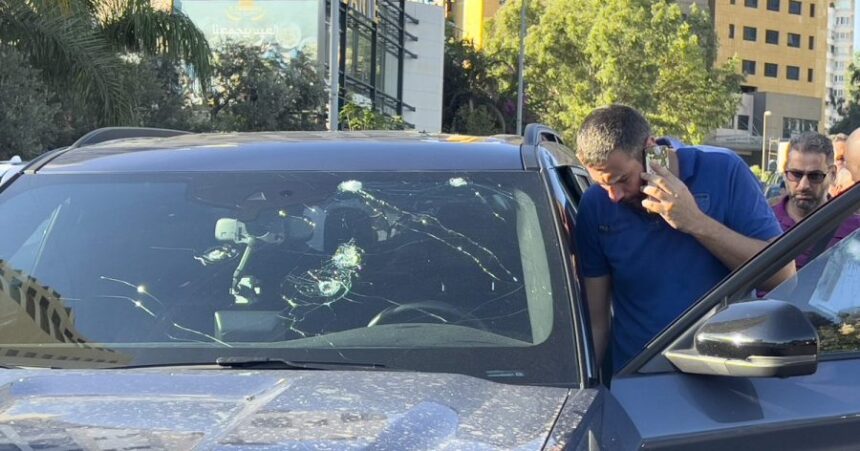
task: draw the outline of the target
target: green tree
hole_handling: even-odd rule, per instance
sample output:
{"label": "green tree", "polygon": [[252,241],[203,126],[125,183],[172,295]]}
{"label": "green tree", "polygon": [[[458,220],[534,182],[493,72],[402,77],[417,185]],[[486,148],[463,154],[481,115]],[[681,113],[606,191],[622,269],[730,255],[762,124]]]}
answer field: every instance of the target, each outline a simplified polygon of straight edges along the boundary
{"label": "green tree", "polygon": [[368,107],[364,107],[353,102],[349,102],[341,108],[339,117],[344,130],[358,131],[361,130],[402,130],[406,128],[406,122],[399,116],[389,116]]}
{"label": "green tree", "polygon": [[[716,52],[716,37],[707,13],[694,7],[686,17],[676,3],[662,0],[552,0],[544,2],[531,2],[527,17],[526,64],[525,76],[528,106],[544,121],[572,137],[584,118],[593,108],[612,103],[624,103],[640,109],[652,122],[656,133],[674,135],[690,142],[700,142],[734,115],[739,100],[742,77],[734,60],[719,66],[713,65]],[[513,62],[517,55],[520,1],[514,0],[505,4],[491,23],[486,50],[498,58]],[[500,71],[495,74],[503,84],[516,84],[516,73]]]}
{"label": "green tree", "polygon": [[0,42],[15,46],[41,74],[46,83],[57,92],[67,93],[78,101],[92,104],[100,124],[121,124],[129,121],[134,107],[122,84],[123,63],[120,53],[133,52],[162,56],[193,65],[202,83],[207,83],[211,71],[209,47],[201,31],[183,14],[153,9],[149,0],[0,0]]}
{"label": "green tree", "polygon": [[212,124],[215,129],[227,131],[259,131],[324,129],[323,110],[327,100],[326,87],[320,71],[311,59],[301,53],[287,60],[277,48],[264,52],[261,48],[234,43],[228,43],[215,52],[214,77],[208,104]]}
{"label": "green tree", "polygon": [[163,57],[143,57],[128,63],[124,73],[124,84],[131,97],[134,108],[132,122],[128,125],[185,130],[205,131],[210,129],[208,112],[201,106],[195,109],[194,98],[186,72],[182,67]]}
{"label": "green tree", "polygon": [[445,132],[484,135],[499,133],[506,133],[515,129],[515,116],[516,106],[509,94],[500,92],[499,79],[493,76],[493,71],[497,66],[506,65],[505,61],[494,59],[476,49],[471,42],[457,38],[449,25],[445,47],[445,58],[443,87],[443,110],[442,127]]}
{"label": "green tree", "polygon": [[839,105],[838,111],[842,118],[833,125],[829,131],[832,134],[842,133],[849,134],[860,127],[860,65],[858,65],[855,57],[855,62],[849,66],[849,74],[848,99]]}
{"label": "green tree", "polygon": [[0,159],[8,159],[14,155],[18,155],[25,159],[29,159],[43,151],[52,141],[56,132],[56,121],[60,106],[51,100],[52,95],[40,78],[39,71],[31,67],[21,54],[13,47],[0,43],[0,107]]}

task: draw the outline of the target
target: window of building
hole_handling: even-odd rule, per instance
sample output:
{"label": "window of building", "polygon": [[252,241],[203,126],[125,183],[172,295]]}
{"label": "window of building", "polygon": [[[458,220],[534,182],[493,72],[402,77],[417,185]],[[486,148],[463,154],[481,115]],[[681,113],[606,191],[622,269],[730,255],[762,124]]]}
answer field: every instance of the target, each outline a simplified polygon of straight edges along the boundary
{"label": "window of building", "polygon": [[789,139],[806,131],[818,131],[818,121],[805,119],[785,117],[783,119],[783,139]]}
{"label": "window of building", "polygon": [[734,24],[729,24],[729,37],[730,39],[734,39],[735,33],[735,28]]}
{"label": "window of building", "polygon": [[756,73],[756,62],[751,60],[743,60],[742,63],[742,72],[747,75],[755,75]]}
{"label": "window of building", "polygon": [[798,48],[800,48],[801,44],[801,35],[799,34],[792,33],[788,33],[787,38],[787,43],[789,47]]}
{"label": "window of building", "polygon": [[743,39],[747,41],[756,41],[757,39],[757,29],[754,27],[749,27],[745,26],[743,30]]}
{"label": "window of building", "polygon": [[812,82],[814,81],[814,77],[813,76],[814,72],[812,68],[808,68],[808,82]]}
{"label": "window of building", "polygon": [[779,32],[775,30],[766,30],[766,43],[778,45],[779,43]]}
{"label": "window of building", "polygon": [[801,1],[793,0],[789,0],[789,13],[795,15],[801,15],[802,13],[802,3]]}
{"label": "window of building", "polygon": [[758,6],[758,0],[745,0],[745,5],[746,7],[757,8]]}
{"label": "window of building", "polygon": [[774,78],[778,77],[778,65],[773,63],[765,63],[764,70],[764,76]]}
{"label": "window of building", "polygon": [[814,50],[814,36],[809,36],[808,40],[808,44],[809,50]]}
{"label": "window of building", "polygon": [[764,35],[764,41],[768,43],[769,44],[779,44],[779,32],[775,30],[765,30]]}
{"label": "window of building", "polygon": [[787,79],[792,80],[799,80],[800,78],[800,68],[796,66],[787,66],[786,69],[786,75]]}
{"label": "window of building", "polygon": [[733,5],[735,5],[736,1],[734,0],[730,0],[730,4]]}
{"label": "window of building", "polygon": [[397,31],[408,18],[404,17],[403,10],[397,3],[378,2],[375,21],[368,18],[365,13],[355,8],[347,8],[347,13],[342,20],[341,29],[344,36],[343,44],[340,48],[344,74],[341,78],[340,89],[344,91],[346,96],[367,99],[374,109],[388,115],[400,115],[413,108],[402,101],[402,68],[405,56],[415,56],[404,45],[406,37]]}
{"label": "window of building", "polygon": [[780,0],[767,0],[767,9],[771,11],[779,11],[780,9]]}
{"label": "window of building", "polygon": [[810,17],[813,17],[814,19],[816,12],[816,5],[813,3],[811,3],[810,6]]}
{"label": "window of building", "polygon": [[750,117],[747,115],[738,115],[737,118],[737,126],[738,130],[742,130],[746,131],[749,130],[749,121]]}

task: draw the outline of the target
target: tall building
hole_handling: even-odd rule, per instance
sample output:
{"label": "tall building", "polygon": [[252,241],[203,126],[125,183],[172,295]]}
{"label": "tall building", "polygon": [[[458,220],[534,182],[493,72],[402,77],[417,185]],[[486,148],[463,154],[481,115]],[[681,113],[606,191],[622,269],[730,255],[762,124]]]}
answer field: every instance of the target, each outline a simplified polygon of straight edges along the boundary
{"label": "tall building", "polygon": [[825,102],[827,94],[828,24],[829,0],[678,0],[686,6],[695,3],[701,6],[706,2],[710,10],[719,44],[716,64],[722,64],[734,56],[738,58],[747,80],[743,83],[741,105],[731,123],[716,131],[708,143],[735,149],[750,162],[761,161],[762,138],[766,139],[768,148],[775,152],[779,140],[789,138],[807,130],[825,131]]}
{"label": "tall building", "polygon": [[854,0],[839,0],[830,3],[828,18],[828,42],[827,63],[825,124],[829,127],[835,124],[841,118],[836,109],[845,102],[848,97],[848,87],[850,79],[849,66],[853,60],[854,20]]}

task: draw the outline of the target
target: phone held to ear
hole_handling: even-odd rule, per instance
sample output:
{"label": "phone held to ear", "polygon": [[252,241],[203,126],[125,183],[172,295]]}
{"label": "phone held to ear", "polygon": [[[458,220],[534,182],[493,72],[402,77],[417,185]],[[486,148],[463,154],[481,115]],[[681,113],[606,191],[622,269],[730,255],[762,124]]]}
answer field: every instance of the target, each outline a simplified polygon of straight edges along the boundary
{"label": "phone held to ear", "polygon": [[656,163],[662,167],[668,169],[669,167],[669,150],[668,146],[656,145],[647,148],[643,150],[645,166],[646,172],[650,174],[656,174],[651,165],[651,164]]}

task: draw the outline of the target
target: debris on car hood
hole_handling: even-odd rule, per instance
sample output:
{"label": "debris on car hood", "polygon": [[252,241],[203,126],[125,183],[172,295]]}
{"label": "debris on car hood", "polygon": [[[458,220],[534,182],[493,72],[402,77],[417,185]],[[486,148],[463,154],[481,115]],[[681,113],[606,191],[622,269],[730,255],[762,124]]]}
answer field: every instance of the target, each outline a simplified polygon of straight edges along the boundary
{"label": "debris on car hood", "polygon": [[0,390],[4,393],[0,418],[0,445],[28,449],[38,447],[52,449],[365,449],[525,449],[541,449],[568,394],[568,389],[507,385],[461,375],[395,372],[328,371],[324,372],[215,370],[208,367],[197,369],[67,370],[31,370],[7,369],[0,373]]}

